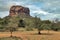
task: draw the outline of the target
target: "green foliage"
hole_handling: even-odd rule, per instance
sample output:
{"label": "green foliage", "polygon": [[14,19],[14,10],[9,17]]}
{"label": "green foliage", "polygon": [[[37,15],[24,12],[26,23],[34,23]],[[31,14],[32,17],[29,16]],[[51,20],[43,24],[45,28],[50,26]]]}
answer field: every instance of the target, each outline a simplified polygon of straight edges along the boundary
{"label": "green foliage", "polygon": [[42,30],[42,28],[41,23],[42,25],[40,18],[36,18],[38,17],[36,15],[34,19],[34,24],[35,28],[39,29],[37,30]]}
{"label": "green foliage", "polygon": [[28,27],[27,26],[26,31],[33,31],[33,28],[32,27]]}
{"label": "green foliage", "polygon": [[43,29],[46,30],[51,30],[51,24],[43,24]]}
{"label": "green foliage", "polygon": [[57,31],[60,30],[60,22],[56,22],[58,23],[52,23],[51,28],[51,30]]}
{"label": "green foliage", "polygon": [[25,23],[24,20],[19,20],[18,28],[19,27],[25,27]]}
{"label": "green foliage", "polygon": [[33,19],[34,18],[26,18],[25,21],[26,30],[29,31],[33,30],[34,27],[33,22],[34,24]]}
{"label": "green foliage", "polygon": [[[24,16],[26,17],[21,17],[22,15],[21,16],[17,16],[11,17],[8,16],[4,18],[0,18],[0,29],[4,29],[9,30],[14,29],[13,32],[16,28],[17,29],[21,27],[27,28],[26,29],[26,30],[30,31],[28,30],[33,30],[33,28],[35,28],[39,30],[60,30],[60,22],[56,23],[51,22],[53,23],[50,22],[52,21],[46,20],[42,21],[41,19],[36,16],[34,17],[28,17]],[[21,20],[22,20],[22,21],[21,22]]]}

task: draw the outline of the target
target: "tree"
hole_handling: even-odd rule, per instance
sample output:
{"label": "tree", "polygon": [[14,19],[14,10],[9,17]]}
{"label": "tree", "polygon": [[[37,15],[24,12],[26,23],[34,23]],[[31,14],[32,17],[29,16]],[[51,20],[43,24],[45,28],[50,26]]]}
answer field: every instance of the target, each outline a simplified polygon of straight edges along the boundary
{"label": "tree", "polygon": [[28,17],[24,20],[25,22],[25,26],[27,27],[25,27],[27,31],[32,31],[34,27],[33,23],[34,24],[33,20],[34,21],[33,17]]}
{"label": "tree", "polygon": [[41,32],[40,32],[42,29],[41,21],[39,17],[38,19],[37,16],[35,16],[34,23],[35,28],[39,29],[38,30],[38,34],[41,34]]}
{"label": "tree", "polygon": [[18,28],[19,27],[25,27],[25,23],[24,20],[19,20]]}
{"label": "tree", "polygon": [[9,20],[9,24],[8,22],[6,29],[10,31],[11,35],[12,38],[12,35],[13,31],[16,31],[18,27],[18,23],[15,17],[12,17],[7,20]]}
{"label": "tree", "polygon": [[56,23],[59,22],[59,18],[54,18],[52,22]]}
{"label": "tree", "polygon": [[9,30],[11,34],[10,37],[14,37],[12,36],[13,32],[17,30],[15,27],[7,27],[7,30]]}
{"label": "tree", "polygon": [[1,32],[5,30],[5,26],[4,28],[5,24],[4,19],[2,18],[0,18],[0,30]]}
{"label": "tree", "polygon": [[49,31],[51,28],[51,21],[47,20],[43,20],[45,21],[42,21],[43,27],[43,29],[48,30],[48,34],[49,32]]}
{"label": "tree", "polygon": [[52,30],[56,31],[60,30],[60,22],[54,23],[53,21],[51,28]]}

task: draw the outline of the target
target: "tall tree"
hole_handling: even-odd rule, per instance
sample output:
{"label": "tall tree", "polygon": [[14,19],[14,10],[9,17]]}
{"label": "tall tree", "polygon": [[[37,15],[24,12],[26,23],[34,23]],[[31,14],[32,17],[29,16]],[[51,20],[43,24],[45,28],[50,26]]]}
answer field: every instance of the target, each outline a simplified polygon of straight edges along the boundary
{"label": "tall tree", "polygon": [[9,20],[9,22],[6,28],[8,29],[6,30],[9,30],[11,34],[11,38],[12,36],[13,31],[16,31],[18,26],[18,23],[15,17],[11,17],[7,20]]}
{"label": "tall tree", "polygon": [[48,30],[48,34],[49,32],[49,31],[51,28],[51,21],[47,20],[43,20],[45,21],[42,21],[43,26],[44,24],[43,29]]}
{"label": "tall tree", "polygon": [[42,34],[41,33],[40,31],[42,30],[41,22],[40,18],[39,18],[36,16],[35,15],[34,24],[35,28],[39,29],[38,30],[38,34]]}

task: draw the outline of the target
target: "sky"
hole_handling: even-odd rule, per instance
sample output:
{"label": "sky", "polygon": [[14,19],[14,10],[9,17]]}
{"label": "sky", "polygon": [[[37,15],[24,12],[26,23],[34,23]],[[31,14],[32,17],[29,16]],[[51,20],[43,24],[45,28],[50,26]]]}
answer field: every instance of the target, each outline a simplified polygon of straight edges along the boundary
{"label": "sky", "polygon": [[52,19],[56,18],[60,19],[60,0],[0,0],[0,17],[2,18],[9,15],[9,10],[11,6],[16,5],[20,5],[26,7],[28,7],[30,10],[30,15],[33,16],[36,14],[38,16],[43,20],[54,20]]}

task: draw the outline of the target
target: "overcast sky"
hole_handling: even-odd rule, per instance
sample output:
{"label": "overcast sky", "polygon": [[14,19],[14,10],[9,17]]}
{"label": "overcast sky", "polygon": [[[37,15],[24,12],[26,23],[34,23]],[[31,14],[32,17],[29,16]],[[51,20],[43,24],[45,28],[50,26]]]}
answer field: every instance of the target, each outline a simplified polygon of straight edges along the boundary
{"label": "overcast sky", "polygon": [[44,20],[48,19],[52,20],[50,19],[59,18],[60,20],[60,0],[0,0],[0,17],[4,17],[8,15],[9,15],[9,10],[12,5],[19,5],[27,7],[30,9],[30,15],[33,16],[35,15],[33,14],[37,14],[41,17],[40,18]]}

